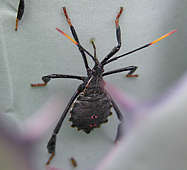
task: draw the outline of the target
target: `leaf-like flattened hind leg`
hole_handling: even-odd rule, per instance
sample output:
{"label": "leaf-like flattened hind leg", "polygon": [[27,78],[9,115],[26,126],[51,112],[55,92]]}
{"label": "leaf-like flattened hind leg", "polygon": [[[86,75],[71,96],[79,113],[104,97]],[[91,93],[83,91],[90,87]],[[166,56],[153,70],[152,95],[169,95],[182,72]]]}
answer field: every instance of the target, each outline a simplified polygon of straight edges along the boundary
{"label": "leaf-like flattened hind leg", "polygon": [[71,107],[72,103],[75,101],[76,97],[80,94],[81,90],[80,89],[80,85],[79,87],[74,94],[70,100],[63,113],[55,128],[51,137],[47,145],[47,147],[48,151],[51,155],[47,162],[46,161],[46,165],[49,165],[51,161],[55,155],[56,141],[56,137],[60,129],[64,119],[65,119],[66,116],[68,112]]}

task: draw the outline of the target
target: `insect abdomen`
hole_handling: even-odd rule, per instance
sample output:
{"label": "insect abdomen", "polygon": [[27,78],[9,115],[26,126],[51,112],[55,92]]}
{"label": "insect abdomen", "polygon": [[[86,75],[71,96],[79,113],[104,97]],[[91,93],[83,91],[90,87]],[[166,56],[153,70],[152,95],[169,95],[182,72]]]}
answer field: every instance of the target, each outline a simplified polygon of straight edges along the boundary
{"label": "insect abdomen", "polygon": [[85,96],[84,92],[83,94],[82,92],[77,98],[77,99],[74,103],[71,112],[70,111],[71,115],[70,121],[72,121],[72,127],[77,127],[79,131],[80,130],[82,129],[83,130],[87,133],[89,133],[92,129],[100,126],[100,124],[107,122],[107,118],[110,114],[111,116],[111,104],[109,99],[106,93],[102,93],[91,97],[89,96]]}

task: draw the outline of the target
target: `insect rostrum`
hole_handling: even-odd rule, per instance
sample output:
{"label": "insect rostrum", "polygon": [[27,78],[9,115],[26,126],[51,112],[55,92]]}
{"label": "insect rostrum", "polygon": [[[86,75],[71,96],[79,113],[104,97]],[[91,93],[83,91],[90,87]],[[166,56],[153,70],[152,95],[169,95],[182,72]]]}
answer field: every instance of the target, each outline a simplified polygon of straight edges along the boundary
{"label": "insect rostrum", "polygon": [[[86,49],[82,47],[79,41],[77,34],[73,25],[72,24],[65,7],[63,7],[63,11],[70,28],[72,34],[74,39],[69,36],[59,29],[57,27],[57,30],[73,42],[78,48],[82,56],[87,73],[87,76],[81,76],[58,74],[53,74],[42,77],[43,83],[35,84],[31,84],[32,87],[46,86],[48,82],[52,79],[61,78],[67,78],[80,80],[83,82],[79,86],[74,94],[68,103],[59,121],[56,126],[50,139],[47,146],[48,152],[52,154],[46,164],[48,165],[54,156],[55,154],[56,141],[56,137],[66,116],[69,111],[71,115],[70,120],[72,122],[72,126],[84,131],[84,132],[89,133],[95,128],[99,127],[103,123],[108,122],[107,118],[111,115],[111,108],[113,107],[115,111],[120,122],[115,140],[115,141],[119,140],[122,135],[123,114],[120,111],[114,100],[111,97],[104,88],[104,82],[103,77],[109,75],[120,72],[127,71],[127,77],[137,77],[137,74],[133,74],[136,70],[138,66],[130,66],[114,70],[108,72],[104,72],[104,66],[109,63],[122,57],[139,50],[147,47],[166,37],[175,32],[173,31],[150,43],[117,57],[113,57],[119,50],[121,46],[121,33],[119,23],[119,18],[123,11],[122,6],[115,20],[116,30],[117,44],[104,58],[100,63],[96,55],[96,48],[93,40],[92,44],[94,51],[94,55],[90,54]],[[86,54],[92,58],[95,64],[92,70],[89,66],[87,61]]]}

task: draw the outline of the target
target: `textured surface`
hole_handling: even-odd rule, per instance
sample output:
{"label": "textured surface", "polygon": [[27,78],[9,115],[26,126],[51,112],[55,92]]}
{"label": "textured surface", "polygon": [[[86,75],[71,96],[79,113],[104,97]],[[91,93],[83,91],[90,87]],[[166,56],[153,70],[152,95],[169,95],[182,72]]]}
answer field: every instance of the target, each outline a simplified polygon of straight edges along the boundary
{"label": "textured surface", "polygon": [[[91,52],[93,52],[92,46],[89,42],[90,38],[94,38],[97,46],[97,54],[100,60],[116,45],[115,28],[114,20],[120,6],[124,6],[125,10],[120,19],[120,23],[122,34],[122,47],[119,54],[122,54],[141,45],[150,42],[173,29],[178,29],[177,33],[153,46],[135,54],[126,59],[121,59],[107,66],[105,70],[109,70],[130,65],[135,65],[139,66],[137,73],[141,76],[136,79],[129,79],[125,78],[123,73],[109,76],[104,79],[132,95],[138,100],[146,101],[160,95],[183,74],[186,70],[187,57],[186,56],[187,33],[186,26],[186,11],[187,5],[185,0],[175,1],[177,0],[142,0],[141,2],[137,0],[126,1],[122,0],[105,0],[101,1],[97,0],[52,0],[25,0],[25,12],[17,32],[13,31],[15,27],[16,9],[18,5],[18,0],[0,0],[0,89],[0,111],[20,121],[25,119],[40,108],[48,99],[56,94],[63,94],[64,101],[68,102],[78,85],[80,81],[72,80],[52,80],[46,88],[30,88],[30,83],[40,82],[43,75],[54,73],[85,75],[84,65],[79,53],[75,46],[68,40],[57,32],[54,28],[58,27],[70,35],[69,27],[61,11],[61,7],[66,6],[72,22],[76,29],[82,45]],[[114,113],[114,116],[110,117],[109,122],[88,135],[70,128],[70,122],[65,120],[64,124],[57,141],[57,153],[52,165],[66,169],[71,169],[69,158],[73,156],[77,161],[78,165],[77,169],[93,169],[108,152],[112,148],[118,124],[117,118]],[[40,169],[44,169],[44,164],[48,157],[46,150],[46,143],[52,131],[50,131],[38,146],[37,155],[38,165]]]}
{"label": "textured surface", "polygon": [[88,87],[84,89],[84,91],[80,93],[76,100],[73,104],[72,110],[70,112],[71,116],[70,120],[72,121],[72,127],[76,127],[79,129],[77,130],[82,130],[87,133],[90,133],[94,128],[98,128],[103,123],[109,122],[108,121],[108,116],[112,115],[111,110],[111,101],[109,97],[104,89],[104,84],[102,79],[96,78],[94,77],[89,83]]}

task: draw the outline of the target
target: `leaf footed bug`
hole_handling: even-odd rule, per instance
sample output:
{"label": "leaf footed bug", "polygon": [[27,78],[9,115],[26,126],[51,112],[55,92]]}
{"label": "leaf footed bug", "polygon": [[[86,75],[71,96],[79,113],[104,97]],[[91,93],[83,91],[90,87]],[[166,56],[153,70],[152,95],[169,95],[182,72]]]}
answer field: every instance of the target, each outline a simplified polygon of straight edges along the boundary
{"label": "leaf footed bug", "polygon": [[[80,130],[82,130],[86,133],[90,133],[93,129],[99,127],[103,123],[108,121],[107,117],[111,115],[111,108],[113,107],[115,111],[120,122],[118,126],[117,134],[115,140],[116,141],[120,139],[122,135],[123,115],[120,111],[117,105],[111,97],[104,88],[104,82],[103,77],[109,75],[120,72],[127,71],[127,77],[137,77],[137,74],[133,74],[136,70],[138,66],[130,66],[106,72],[104,72],[104,66],[109,63],[127,55],[147,47],[176,32],[176,29],[168,33],[152,42],[126,53],[116,57],[113,57],[119,50],[121,46],[121,33],[119,23],[119,18],[123,11],[122,6],[116,17],[115,21],[116,29],[117,44],[106,56],[100,63],[96,55],[96,48],[95,44],[93,40],[91,41],[94,51],[94,55],[90,54],[86,49],[82,47],[79,41],[77,34],[73,25],[72,24],[65,7],[63,7],[63,11],[70,28],[72,34],[74,38],[73,39],[61,30],[57,28],[55,29],[72,41],[78,48],[82,56],[87,73],[87,76],[66,75],[62,74],[55,74],[47,75],[42,77],[43,83],[35,84],[31,84],[32,87],[46,86],[48,82],[52,79],[61,78],[66,78],[75,79],[83,81],[79,86],[67,105],[59,120],[47,145],[48,151],[51,155],[49,159],[45,165],[49,165],[55,154],[56,141],[56,137],[66,116],[69,110],[71,115],[70,120],[72,123],[72,127],[76,127]],[[95,64],[92,70],[89,66],[87,61],[86,54],[91,57]]]}

